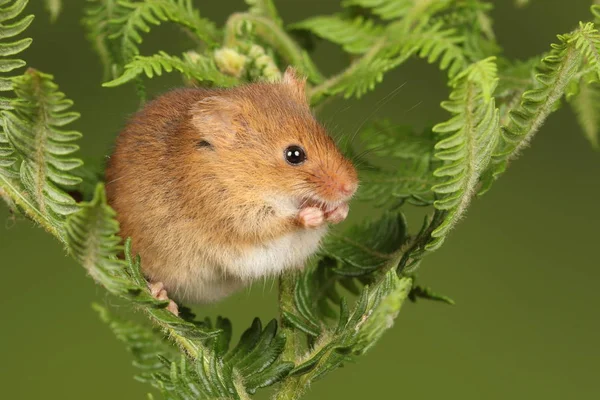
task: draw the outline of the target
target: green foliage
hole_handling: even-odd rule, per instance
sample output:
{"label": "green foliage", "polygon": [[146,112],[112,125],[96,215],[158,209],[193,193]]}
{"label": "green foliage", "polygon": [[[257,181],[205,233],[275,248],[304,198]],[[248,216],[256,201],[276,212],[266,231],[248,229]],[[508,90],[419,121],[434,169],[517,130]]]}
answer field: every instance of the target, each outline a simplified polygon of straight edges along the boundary
{"label": "green foliage", "polygon": [[62,9],[62,0],[45,0],[45,4],[47,9],[50,14],[51,21],[54,22],[58,17]]}
{"label": "green foliage", "polygon": [[370,160],[376,157],[390,159],[396,167],[394,169],[384,168],[368,163],[362,168],[359,160],[359,175],[361,187],[357,197],[361,200],[370,202],[379,207],[393,205],[400,206],[406,201],[416,205],[431,205],[433,201],[433,193],[431,189],[435,182],[432,173],[437,163],[432,154],[434,143],[433,131],[429,130],[419,133],[415,132],[411,127],[403,126],[395,126],[388,121],[384,120],[371,123],[362,130],[361,137],[366,147],[365,152],[371,152]]}
{"label": "green foliage", "polygon": [[103,86],[108,87],[112,87],[124,84],[144,74],[149,78],[162,75],[163,71],[170,73],[176,70],[189,79],[195,80],[199,82],[209,82],[222,87],[229,87],[236,83],[235,79],[225,75],[218,70],[213,60],[204,56],[194,53],[185,53],[181,58],[169,55],[164,52],[160,52],[150,57],[141,56],[137,56],[129,63],[125,66],[125,70],[121,76],[114,80],[104,83]]}
{"label": "green foliage", "polygon": [[569,99],[572,106],[576,114],[579,123],[586,137],[594,149],[600,149],[600,84],[594,80],[587,82],[585,79],[579,82],[578,92]]}
{"label": "green foliage", "polygon": [[82,165],[82,161],[71,156],[79,148],[73,142],[82,136],[77,132],[60,129],[80,117],[79,114],[68,110],[73,104],[58,89],[51,76],[30,69],[23,75],[13,79],[13,89],[17,97],[11,102],[12,110],[2,112],[4,132],[16,155],[20,179],[29,203],[44,216],[52,228],[57,230],[61,236],[65,218],[78,210],[73,198],[60,189],[72,187],[80,183],[80,179],[71,172]]}
{"label": "green foliage", "polygon": [[295,29],[308,30],[319,36],[342,46],[345,51],[352,54],[361,54],[367,52],[370,48],[376,44],[383,34],[383,27],[375,24],[373,20],[366,20],[360,16],[350,20],[337,15],[327,16],[314,17],[290,26],[291,29]]}
{"label": "green foliage", "polygon": [[215,45],[218,38],[218,34],[213,23],[201,17],[199,13],[193,6],[191,0],[148,0],[139,2],[120,0],[87,0],[95,6],[88,7],[83,22],[88,32],[88,36],[94,45],[102,60],[106,70],[114,79],[120,74],[125,65],[140,54],[139,46],[143,40],[142,35],[149,32],[152,26],[159,25],[163,22],[171,22],[179,25],[190,32],[193,37],[211,46]]}
{"label": "green foliage", "polygon": [[[181,318],[167,311],[168,302],[154,299],[140,268],[142,260],[132,252],[130,238],[120,238],[115,213],[107,203],[100,173],[88,170],[74,155],[80,134],[65,128],[80,115],[70,111],[72,104],[48,75],[31,69],[19,76],[7,75],[0,78],[0,89],[8,95],[0,99],[0,197],[54,235],[99,284],[148,316],[153,326],[138,325],[111,315],[106,308],[95,307],[120,340],[126,343],[141,371],[138,379],[152,384],[168,399],[216,398],[246,399],[260,388],[277,383],[275,399],[298,399],[317,379],[369,350],[392,325],[405,299],[428,299],[453,304],[452,300],[416,283],[413,272],[427,253],[438,248],[465,213],[474,195],[484,193],[534,135],[566,94],[588,139],[597,148],[600,110],[600,35],[593,23],[581,23],[576,30],[561,36],[549,53],[523,62],[501,59],[489,15],[491,4],[480,0],[342,0],[342,11],[326,16],[317,16],[286,26],[271,0],[247,0],[249,11],[233,13],[222,28],[201,17],[191,0],[88,0],[83,21],[89,37],[105,68],[106,87],[118,86],[167,73],[179,72],[187,85],[228,87],[252,80],[276,80],[290,63],[308,77],[310,100],[314,105],[334,96],[361,97],[382,81],[384,74],[414,56],[435,64],[447,75],[451,93],[441,106],[451,114],[450,119],[422,132],[384,120],[370,122],[356,132],[366,153],[357,154],[350,136],[348,150],[358,160],[361,186],[358,198],[382,210],[381,217],[354,226],[332,229],[315,260],[301,272],[280,278],[280,321],[273,320],[264,327],[257,318],[242,335],[237,345],[231,348],[232,323],[224,318],[199,321],[182,306]],[[20,17],[28,0],[0,0],[0,73],[11,74],[26,63],[16,57],[31,44],[31,39],[16,39],[32,22],[33,16]],[[351,60],[343,70],[326,79],[307,53],[286,30],[304,31],[339,45]],[[181,56],[173,56],[164,50],[149,56],[139,52],[144,35],[161,23],[173,23],[182,28],[193,45]],[[401,209],[409,203],[429,212],[418,232],[411,231]],[[46,2],[55,19],[61,1]],[[600,23],[600,6],[594,6],[591,11]],[[86,201],[77,202],[72,195],[76,193]],[[379,167],[385,159],[392,168]]]}
{"label": "green foliage", "polygon": [[492,166],[492,173],[496,178],[504,171],[509,160],[515,157],[530,141],[533,136],[540,128],[546,119],[559,105],[560,100],[565,94],[570,83],[583,69],[593,72],[596,77],[600,76],[599,60],[600,44],[600,35],[592,23],[585,24],[581,23],[579,28],[571,33],[558,36],[560,43],[552,46],[552,51],[541,60],[540,73],[535,77],[534,88],[523,92],[520,105],[509,113],[510,119],[502,130],[502,139],[494,155],[494,162]]}

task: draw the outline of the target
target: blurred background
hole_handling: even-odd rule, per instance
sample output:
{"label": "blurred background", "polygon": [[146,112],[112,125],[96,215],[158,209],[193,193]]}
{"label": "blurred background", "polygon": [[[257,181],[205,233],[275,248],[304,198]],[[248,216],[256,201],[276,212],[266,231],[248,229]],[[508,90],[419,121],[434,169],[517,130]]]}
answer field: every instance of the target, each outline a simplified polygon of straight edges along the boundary
{"label": "blurred background", "polygon": [[[598,260],[600,215],[600,155],[593,152],[580,131],[569,108],[565,107],[552,116],[523,155],[483,198],[477,200],[441,250],[427,257],[419,271],[419,282],[455,299],[455,307],[433,302],[406,303],[396,323],[371,352],[315,384],[306,399],[340,398],[471,399],[535,399],[600,398],[598,379],[600,356],[598,341],[600,325],[600,264]],[[73,260],[67,258],[59,243],[26,220],[13,221],[4,204],[0,205],[1,298],[0,379],[4,399],[144,399],[150,387],[132,380],[136,371],[128,353],[91,308],[90,303],[116,304]],[[30,66],[52,74],[83,116],[74,126],[84,134],[80,150],[87,163],[101,165],[125,119],[136,110],[138,103],[131,86],[114,89],[101,88],[102,68],[85,37],[80,22],[84,1],[66,1],[64,13],[52,25],[39,0],[35,0],[27,10],[37,16],[28,33],[35,41],[24,57]],[[339,132],[353,132],[372,111],[376,102],[401,84],[405,84],[398,95],[375,113],[375,117],[388,117],[395,122],[423,127],[448,118],[438,105],[448,95],[443,72],[417,59],[387,75],[377,90],[356,101],[331,103],[321,114]],[[547,50],[557,34],[569,31],[581,20],[590,20],[589,0],[538,0],[525,9],[516,9],[511,0],[494,1],[495,32],[510,58],[526,58]],[[276,286],[259,284],[219,304],[195,310],[202,316],[226,315],[233,320],[236,337],[257,315],[266,320],[276,315]],[[275,1],[286,23],[339,10],[338,0],[280,0]],[[176,53],[186,49],[185,38],[175,29],[164,25],[146,38],[145,53],[163,49]],[[245,9],[243,0],[196,1],[202,14],[222,24],[229,13]],[[314,57],[325,74],[341,69],[347,61],[334,46],[319,41]],[[173,75],[151,82],[152,94],[180,85],[179,76]],[[352,218],[367,217],[359,208]]]}

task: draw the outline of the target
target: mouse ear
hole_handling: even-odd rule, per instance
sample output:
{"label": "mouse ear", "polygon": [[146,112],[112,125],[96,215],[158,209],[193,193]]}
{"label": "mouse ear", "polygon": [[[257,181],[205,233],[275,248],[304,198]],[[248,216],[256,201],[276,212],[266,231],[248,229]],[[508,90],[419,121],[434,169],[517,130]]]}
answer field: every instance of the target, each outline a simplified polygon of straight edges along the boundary
{"label": "mouse ear", "polygon": [[220,142],[226,142],[235,138],[235,134],[239,129],[239,120],[240,111],[238,107],[234,102],[227,98],[218,96],[210,96],[194,104],[191,109],[192,120],[192,125],[200,132],[202,137],[212,144]]}
{"label": "mouse ear", "polygon": [[288,66],[284,74],[282,79],[282,83],[286,85],[291,89],[295,96],[303,102],[306,102],[306,77],[301,77],[296,70],[292,66]]}

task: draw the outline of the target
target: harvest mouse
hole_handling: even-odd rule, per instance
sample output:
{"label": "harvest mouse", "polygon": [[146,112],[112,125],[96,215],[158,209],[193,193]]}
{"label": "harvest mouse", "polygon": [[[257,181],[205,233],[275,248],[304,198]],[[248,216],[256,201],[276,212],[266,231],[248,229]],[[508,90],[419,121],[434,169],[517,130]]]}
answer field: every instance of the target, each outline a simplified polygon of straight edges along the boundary
{"label": "harvest mouse", "polygon": [[[184,88],[171,91],[150,102],[131,119],[119,136],[106,170],[107,194],[110,205],[116,210],[122,238],[131,237],[133,250],[141,255],[143,271],[155,297],[167,300],[167,294],[177,300],[202,303],[219,300],[256,279],[277,275],[286,270],[302,268],[306,260],[317,251],[328,224],[341,222],[348,214],[348,202],[358,187],[356,170],[350,161],[342,155],[322,125],[316,121],[306,99],[305,82],[289,67],[281,80],[273,83],[260,82],[229,89]],[[176,304],[172,301],[168,308],[177,314]]]}

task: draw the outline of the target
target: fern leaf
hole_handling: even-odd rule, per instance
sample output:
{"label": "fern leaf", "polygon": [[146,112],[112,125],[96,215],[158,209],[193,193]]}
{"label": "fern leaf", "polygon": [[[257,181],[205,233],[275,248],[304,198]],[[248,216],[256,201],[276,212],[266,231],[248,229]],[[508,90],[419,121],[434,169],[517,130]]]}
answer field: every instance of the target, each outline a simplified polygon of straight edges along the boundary
{"label": "fern leaf", "polygon": [[342,299],[340,303],[340,310],[337,326],[324,330],[311,349],[300,362],[291,372],[292,375],[305,375],[301,378],[308,383],[315,381],[339,366],[352,355],[361,355],[371,348],[387,329],[391,327],[398,312],[411,287],[411,278],[399,278],[394,269],[385,274],[382,278],[371,286],[365,286],[352,310],[348,309],[346,302]]}
{"label": "fern leaf", "polygon": [[[20,34],[29,27],[35,16],[29,15],[12,22],[10,20],[16,18],[26,5],[28,1],[17,1],[7,6],[0,6],[0,40],[12,38]],[[18,162],[19,158],[9,141],[3,129],[0,129],[0,175],[6,179],[5,185],[21,187],[20,183],[17,181],[19,177]],[[25,65],[24,60],[7,58],[7,56],[13,56],[18,54],[27,48],[31,43],[31,39],[21,39],[16,41],[6,42],[0,42],[0,72],[7,73]],[[13,77],[8,77],[4,76],[0,78],[0,92],[13,91]],[[8,110],[12,109],[12,100],[5,97],[0,97],[0,110]]]}
{"label": "fern leaf", "polygon": [[168,301],[161,301],[154,298],[149,291],[146,281],[141,272],[139,257],[133,257],[131,253],[130,240],[124,246],[120,245],[121,240],[117,235],[119,229],[114,212],[107,204],[103,185],[99,183],[92,201],[82,203],[78,212],[71,215],[66,222],[67,245],[72,256],[85,267],[91,276],[111,293],[129,300],[147,312],[152,319],[176,342],[191,356],[196,357],[202,350],[204,340],[214,337],[220,333],[177,317],[167,310]]}
{"label": "fern leaf", "polygon": [[496,64],[493,57],[474,64],[462,73],[452,82],[453,90],[448,101],[442,103],[443,107],[455,115],[452,119],[433,128],[434,132],[448,136],[440,140],[435,146],[436,151],[435,156],[444,162],[443,166],[437,169],[433,174],[442,181],[431,189],[441,197],[433,205],[446,213],[444,220],[431,234],[432,241],[426,246],[426,250],[434,250],[442,244],[448,232],[462,216],[468,205],[482,174],[487,167],[499,139],[498,122],[499,118],[493,95],[498,80]]}
{"label": "fern leaf", "polygon": [[88,4],[85,8],[85,15],[82,22],[86,30],[86,36],[92,45],[99,57],[104,68],[104,79],[117,78],[125,61],[121,59],[121,54],[115,42],[108,39],[116,30],[116,26],[109,23],[119,15],[119,11],[118,0],[87,0]]}
{"label": "fern leaf", "polygon": [[143,40],[142,35],[149,32],[152,26],[157,26],[164,22],[170,22],[178,24],[189,30],[194,37],[210,46],[215,46],[219,39],[219,33],[213,23],[200,17],[191,0],[149,0],[142,2],[135,2],[127,0],[88,0],[96,5],[87,8],[84,23],[88,31],[88,36],[96,48],[107,69],[114,77],[120,73],[124,65],[140,54],[139,47]]}
{"label": "fern leaf", "polygon": [[449,6],[453,0],[343,0],[342,5],[346,7],[351,6],[358,6],[369,9],[375,14],[384,20],[390,20],[403,17],[412,21],[423,20],[437,12]]}
{"label": "fern leaf", "polygon": [[26,74],[13,80],[17,98],[12,102],[14,111],[3,111],[4,131],[10,143],[22,161],[20,167],[20,178],[32,201],[41,214],[46,216],[52,225],[60,231],[67,216],[77,211],[78,207],[72,197],[64,192],[60,187],[72,187],[80,183],[80,179],[71,172],[82,165],[82,161],[70,156],[79,149],[73,142],[82,135],[78,132],[61,130],[62,127],[79,118],[79,114],[68,110],[72,105],[72,101],[67,99],[54,82],[52,76],[30,69]]}
{"label": "fern leaf", "polygon": [[199,398],[206,399],[232,399],[239,400],[249,398],[245,393],[253,394],[259,388],[268,386],[277,382],[286,377],[293,367],[292,363],[278,361],[283,348],[284,338],[277,334],[277,323],[273,320],[263,329],[259,319],[255,319],[251,327],[242,334],[239,344],[230,352],[223,357],[217,349],[216,342],[212,342],[212,347],[202,349],[195,361],[191,362],[182,357],[179,363],[170,362],[163,356],[163,362],[169,373],[155,373],[153,377],[157,386],[161,389],[166,398],[181,399]]}
{"label": "fern leaf", "polygon": [[377,25],[372,21],[359,16],[352,20],[349,20],[339,15],[333,15],[331,16],[317,16],[291,25],[289,29],[304,30],[309,31],[320,37],[342,46],[345,51],[352,54],[361,54],[367,52],[382,37],[384,30],[382,26]]}
{"label": "fern leaf", "polygon": [[434,203],[436,210],[433,218],[426,220],[421,230],[410,247],[404,254],[399,266],[399,271],[406,273],[408,269],[414,269],[426,251],[432,251],[440,247],[450,230],[462,216],[473,195],[481,177],[489,164],[494,150],[499,140],[498,115],[493,95],[498,80],[495,58],[491,57],[473,64],[451,81],[453,89],[449,101],[442,102],[442,107],[455,115],[448,121],[437,125],[432,129],[442,136],[435,146],[436,151],[435,156],[443,162],[442,166],[435,170],[434,175],[441,181],[431,189],[440,197]]}
{"label": "fern leaf", "polygon": [[54,22],[58,17],[62,9],[62,0],[45,0],[45,4],[46,8],[50,14],[51,21]]}
{"label": "fern leaf", "polygon": [[583,130],[586,137],[594,149],[600,149],[600,84],[597,82],[588,82],[584,81],[579,84],[579,90],[577,94],[573,96],[570,100],[571,105],[577,117],[578,122]]}
{"label": "fern leaf", "polygon": [[[143,289],[130,280],[126,273],[127,262],[119,257],[124,249],[121,243],[121,239],[118,235],[119,225],[115,218],[116,214],[107,204],[103,185],[99,184],[96,188],[93,199],[89,202],[82,203],[79,211],[71,216],[67,221],[66,228],[68,246],[73,256],[88,272],[96,281],[104,286],[107,290],[113,294],[126,297],[143,293]],[[150,301],[150,297],[145,300]]]}
{"label": "fern leaf", "polygon": [[397,256],[398,251],[406,239],[406,222],[402,214],[386,213],[381,219],[353,227],[345,231],[332,231],[324,241],[322,254],[337,260],[342,264],[334,270],[340,274],[353,276],[367,274],[390,263]]}
{"label": "fern leaf", "polygon": [[370,90],[374,89],[375,85],[383,80],[383,75],[388,71],[398,66],[415,54],[431,63],[438,62],[441,70],[447,70],[450,77],[454,76],[468,64],[464,51],[460,45],[463,39],[456,35],[456,31],[452,29],[444,29],[443,24],[439,22],[432,26],[423,22],[406,34],[404,24],[393,24],[387,27],[384,36],[373,45],[370,50],[357,60],[335,79],[327,81],[322,85],[315,88],[311,94],[311,102],[316,103],[326,95],[335,95],[343,92],[344,98],[360,97]]}
{"label": "fern leaf", "polygon": [[106,87],[112,87],[124,84],[134,79],[143,74],[150,78],[162,75],[163,71],[168,73],[176,70],[189,79],[193,79],[199,81],[206,81],[222,87],[228,87],[236,84],[237,80],[220,72],[216,66],[213,59],[194,53],[193,57],[186,52],[181,58],[172,56],[162,51],[152,56],[137,56],[129,63],[125,67],[124,73],[119,77],[102,85]]}
{"label": "fern leaf", "polygon": [[280,26],[284,25],[277,12],[276,8],[272,0],[244,0],[250,6],[249,11],[253,14],[266,17],[272,20]]}
{"label": "fern leaf", "polygon": [[109,325],[116,337],[127,345],[127,349],[134,357],[134,366],[141,371],[140,380],[147,380],[149,376],[156,373],[166,371],[165,367],[160,358],[168,355],[175,350],[168,346],[160,333],[155,331],[148,327],[136,324],[129,321],[124,321],[117,318],[110,313],[108,309],[98,304],[93,303],[92,308],[97,311],[102,321]]}
{"label": "fern leaf", "polygon": [[422,286],[416,284],[416,280],[413,278],[412,288],[410,290],[408,297],[412,302],[416,302],[420,299],[424,299],[441,302],[445,303],[449,305],[453,305],[456,303],[452,299],[447,296],[436,293],[431,288]]}
{"label": "fern leaf", "polygon": [[518,108],[510,112],[510,120],[507,126],[503,127],[502,140],[494,156],[493,174],[496,178],[505,170],[507,162],[518,154],[530,141],[540,128],[546,119],[556,108],[559,101],[566,91],[569,84],[577,74],[584,58],[595,71],[596,75],[600,74],[600,70],[597,58],[600,51],[600,35],[592,23],[580,25],[579,29],[572,33],[558,36],[560,43],[552,46],[553,48],[549,55],[542,60],[542,72],[536,76],[537,84],[535,88],[524,93]]}
{"label": "fern leaf", "polygon": [[416,205],[429,205],[433,203],[431,188],[434,182],[432,173],[436,163],[432,156],[434,141],[430,130],[422,134],[417,134],[410,127],[396,126],[387,121],[376,121],[362,130],[361,137],[366,146],[366,152],[372,151],[380,159],[384,157],[392,158],[388,164],[397,166],[397,167],[384,169],[371,165],[364,168],[359,167],[359,173],[361,185],[357,195],[358,199],[372,202],[379,207],[393,203],[398,205],[407,200]]}
{"label": "fern leaf", "polygon": [[464,53],[464,49],[459,45],[464,42],[464,38],[457,34],[456,29],[445,29],[443,23],[439,22],[433,25],[423,27],[410,36],[405,45],[405,52],[412,48],[418,56],[426,60],[430,63],[439,63],[440,70],[448,70],[448,75],[451,79],[459,72],[465,68],[468,62]]}

